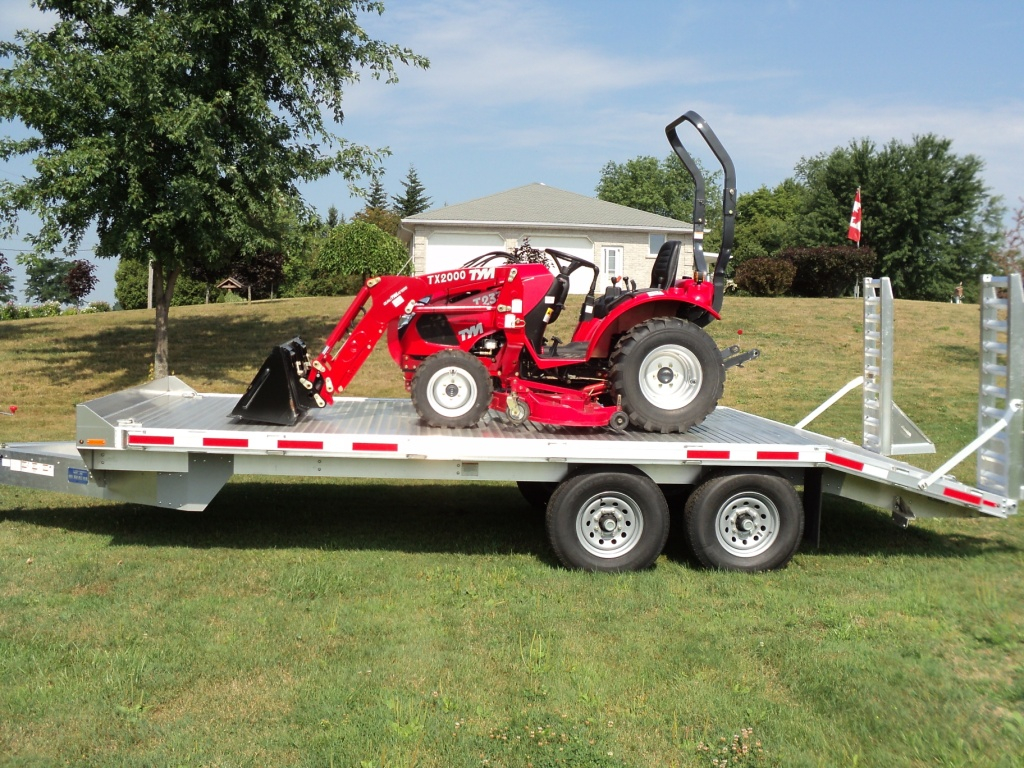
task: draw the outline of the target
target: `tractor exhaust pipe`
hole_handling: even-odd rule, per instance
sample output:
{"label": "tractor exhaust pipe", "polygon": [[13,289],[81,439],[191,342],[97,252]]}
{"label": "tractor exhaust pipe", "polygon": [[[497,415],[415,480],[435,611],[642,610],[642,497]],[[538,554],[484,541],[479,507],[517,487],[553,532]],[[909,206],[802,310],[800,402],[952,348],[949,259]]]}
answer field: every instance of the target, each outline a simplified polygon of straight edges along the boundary
{"label": "tractor exhaust pipe", "polygon": [[302,386],[302,380],[307,378],[310,366],[306,345],[298,336],[290,341],[274,347],[245,392],[230,414],[247,421],[287,426],[292,426],[315,404],[310,393]]}

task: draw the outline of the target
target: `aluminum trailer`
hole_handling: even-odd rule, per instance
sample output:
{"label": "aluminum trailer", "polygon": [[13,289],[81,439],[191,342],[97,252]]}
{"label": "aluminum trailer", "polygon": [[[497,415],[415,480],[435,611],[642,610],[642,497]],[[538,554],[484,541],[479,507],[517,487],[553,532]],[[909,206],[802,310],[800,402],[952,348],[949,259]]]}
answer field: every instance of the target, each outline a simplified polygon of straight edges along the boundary
{"label": "aluminum trailer", "polygon": [[[9,443],[0,445],[0,483],[190,511],[203,511],[232,475],[486,481],[516,481],[528,499],[546,500],[548,534],[556,555],[566,566],[611,572],[648,567],[659,556],[668,535],[669,513],[663,487],[690,486],[684,517],[688,543],[699,561],[709,567],[754,571],[784,567],[804,539],[817,540],[824,495],[839,496],[889,509],[898,525],[923,517],[1007,517],[1015,513],[1024,488],[1024,299],[1020,276],[982,278],[979,436],[934,473],[922,470],[886,454],[928,451],[928,442],[891,400],[892,294],[887,280],[865,280],[865,373],[830,399],[860,387],[864,401],[864,446],[803,429],[821,408],[794,427],[727,407],[719,407],[699,426],[680,436],[510,424],[496,413],[473,429],[424,427],[408,400],[343,398],[330,411],[315,411],[293,427],[244,423],[230,417],[239,395],[201,394],[172,376],[77,405],[76,441],[57,443]],[[977,480],[973,486],[957,481],[947,472],[977,451]]]}

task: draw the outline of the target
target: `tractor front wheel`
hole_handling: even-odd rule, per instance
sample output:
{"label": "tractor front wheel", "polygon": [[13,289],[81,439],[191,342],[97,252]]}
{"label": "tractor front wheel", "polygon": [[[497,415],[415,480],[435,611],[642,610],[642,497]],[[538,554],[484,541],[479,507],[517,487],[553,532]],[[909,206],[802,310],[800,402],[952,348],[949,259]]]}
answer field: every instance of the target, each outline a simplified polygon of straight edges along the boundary
{"label": "tractor front wheel", "polygon": [[424,360],[416,370],[411,383],[411,393],[413,405],[423,421],[432,426],[452,428],[460,428],[472,426],[478,423],[488,409],[492,395],[491,379],[484,365],[475,356],[460,350],[445,350],[434,354]]}
{"label": "tractor front wheel", "polygon": [[632,423],[649,432],[683,432],[700,423],[715,409],[724,387],[725,373],[721,355],[715,343],[699,326],[681,319],[664,317],[651,319],[635,326],[621,338],[612,355],[610,377],[612,385]]}

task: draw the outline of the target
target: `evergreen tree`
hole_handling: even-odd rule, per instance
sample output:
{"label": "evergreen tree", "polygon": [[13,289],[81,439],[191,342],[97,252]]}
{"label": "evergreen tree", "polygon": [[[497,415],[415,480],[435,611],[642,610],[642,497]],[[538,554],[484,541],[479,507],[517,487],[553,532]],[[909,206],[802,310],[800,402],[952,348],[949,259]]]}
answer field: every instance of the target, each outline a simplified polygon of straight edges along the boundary
{"label": "evergreen tree", "polygon": [[383,211],[387,210],[388,197],[385,191],[380,175],[375,175],[372,180],[369,192],[366,198],[366,210],[379,210]]}
{"label": "evergreen tree", "polygon": [[392,197],[396,213],[403,219],[427,211],[430,205],[431,199],[424,194],[425,190],[419,179],[414,166],[410,166],[406,179],[402,183],[404,194]]}

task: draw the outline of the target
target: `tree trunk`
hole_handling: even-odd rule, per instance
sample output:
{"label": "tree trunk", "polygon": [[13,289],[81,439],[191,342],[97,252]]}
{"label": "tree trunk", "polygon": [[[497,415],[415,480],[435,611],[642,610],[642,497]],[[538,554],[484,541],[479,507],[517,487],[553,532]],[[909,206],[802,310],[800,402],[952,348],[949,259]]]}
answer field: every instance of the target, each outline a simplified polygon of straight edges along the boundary
{"label": "tree trunk", "polygon": [[159,379],[169,375],[169,336],[168,327],[169,311],[175,283],[180,270],[172,269],[165,274],[163,268],[157,263],[154,270],[154,287],[155,333],[153,372],[154,379]]}

